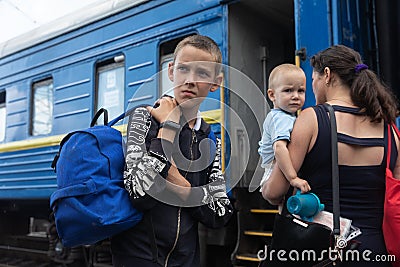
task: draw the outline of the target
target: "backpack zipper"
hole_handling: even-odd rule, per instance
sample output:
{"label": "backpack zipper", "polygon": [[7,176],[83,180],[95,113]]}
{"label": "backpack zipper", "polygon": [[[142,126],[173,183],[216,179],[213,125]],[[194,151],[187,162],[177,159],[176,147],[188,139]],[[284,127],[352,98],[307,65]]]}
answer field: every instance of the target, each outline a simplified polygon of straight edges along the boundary
{"label": "backpack zipper", "polygon": [[[171,255],[175,248],[177,244],[179,238],[180,230],[181,212],[182,207],[179,207],[178,212],[177,224],[177,228],[176,237],[173,246],[167,255],[164,267],[167,267],[170,255]],[[192,130],[192,136],[190,148],[190,156],[191,158],[190,163],[186,171],[184,178],[186,179],[188,173],[190,168],[193,161],[193,144],[197,142],[197,138],[194,129],[190,129]]]}

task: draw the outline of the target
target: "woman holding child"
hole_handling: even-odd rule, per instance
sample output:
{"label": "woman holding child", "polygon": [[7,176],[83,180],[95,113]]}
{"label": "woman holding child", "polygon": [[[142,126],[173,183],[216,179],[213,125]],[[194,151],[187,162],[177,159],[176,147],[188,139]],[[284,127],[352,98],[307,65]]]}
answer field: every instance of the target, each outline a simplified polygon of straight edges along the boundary
{"label": "woman holding child", "polygon": [[[360,54],[352,49],[342,45],[337,45],[328,48],[318,53],[311,58],[311,64],[313,68],[312,85],[318,106],[302,110],[295,123],[288,148],[294,168],[309,184],[312,190],[325,205],[325,210],[332,212],[332,199],[330,131],[329,117],[327,111],[321,104],[326,102],[334,107],[336,117],[338,136],[338,153],[340,184],[340,205],[341,217],[352,219],[352,225],[361,229],[362,234],[356,238],[360,243],[358,250],[360,254],[360,260],[344,260],[340,266],[390,266],[390,262],[376,262],[375,255],[387,255],[382,231],[383,207],[385,192],[385,174],[388,138],[388,125],[394,122],[398,114],[397,103],[392,92],[379,81],[377,76],[362,62]],[[273,204],[282,204],[290,185],[280,170],[276,166],[270,177],[263,186],[262,191],[264,198]],[[396,178],[400,179],[400,160],[398,156],[400,144],[395,132],[391,129],[391,140],[392,144],[390,168]],[[372,252],[367,254],[370,261],[362,256],[362,252],[367,250]]]}

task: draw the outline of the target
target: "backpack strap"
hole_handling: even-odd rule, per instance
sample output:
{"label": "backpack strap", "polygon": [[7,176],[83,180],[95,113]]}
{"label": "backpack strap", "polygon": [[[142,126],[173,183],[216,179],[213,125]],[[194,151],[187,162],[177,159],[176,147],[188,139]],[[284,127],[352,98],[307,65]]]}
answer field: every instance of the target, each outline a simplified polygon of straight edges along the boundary
{"label": "backpack strap", "polygon": [[134,110],[140,107],[146,107],[151,105],[146,104],[142,104],[133,107],[129,109],[125,112],[121,114],[120,115],[109,122],[108,123],[107,125],[111,127],[112,126],[122,119],[132,114]]}
{"label": "backpack strap", "polygon": [[[54,157],[52,163],[51,162],[51,167],[56,173],[56,165],[60,156],[61,150],[65,142],[68,141],[71,136],[77,132],[75,131],[68,133],[61,141],[59,145],[59,150]],[[108,125],[108,111],[104,108],[100,108],[96,113],[91,121],[90,126],[91,127],[93,127],[96,123],[99,117],[104,113],[104,122],[103,120],[104,125]]]}
{"label": "backpack strap", "polygon": [[[90,126],[91,127],[95,126],[96,123],[99,117],[104,113],[104,119],[103,124],[110,127],[114,125],[119,121],[129,115],[136,109],[139,107],[143,107],[150,106],[147,104],[141,104],[143,105],[138,105],[132,108],[121,114],[109,122],[108,121],[108,113],[107,109],[104,108],[100,108],[96,113],[91,121]],[[61,140],[59,147],[59,150],[56,155],[55,155],[51,164],[51,168],[56,172],[56,165],[63,145],[76,131],[69,133]]]}
{"label": "backpack strap", "polygon": [[103,116],[104,120],[104,125],[107,125],[108,123],[108,111],[104,108],[100,108],[96,113],[93,118],[90,124],[90,127],[93,127],[96,123],[99,117],[104,113],[104,118]]}

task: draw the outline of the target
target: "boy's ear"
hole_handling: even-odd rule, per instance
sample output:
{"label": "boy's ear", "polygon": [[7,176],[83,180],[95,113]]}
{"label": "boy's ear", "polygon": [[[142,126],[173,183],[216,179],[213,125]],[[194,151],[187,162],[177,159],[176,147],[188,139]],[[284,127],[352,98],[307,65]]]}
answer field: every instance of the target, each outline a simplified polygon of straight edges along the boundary
{"label": "boy's ear", "polygon": [[275,96],[274,91],[273,89],[269,88],[267,91],[268,98],[273,102],[275,100]]}
{"label": "boy's ear", "polygon": [[174,69],[174,64],[173,62],[169,62],[168,65],[168,76],[170,80],[171,81],[173,82],[174,81],[174,77],[173,73]]}
{"label": "boy's ear", "polygon": [[223,76],[224,75],[220,74],[215,78],[215,82],[212,85],[210,89],[211,92],[213,92],[217,90],[220,86],[222,84]]}

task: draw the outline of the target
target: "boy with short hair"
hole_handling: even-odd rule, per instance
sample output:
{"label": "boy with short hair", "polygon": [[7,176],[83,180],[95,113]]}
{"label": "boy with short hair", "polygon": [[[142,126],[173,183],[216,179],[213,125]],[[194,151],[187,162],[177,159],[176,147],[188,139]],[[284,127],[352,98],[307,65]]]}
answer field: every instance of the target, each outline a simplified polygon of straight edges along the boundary
{"label": "boy with short hair", "polygon": [[[146,148],[144,156],[134,158],[141,153],[140,148],[136,147],[129,165],[131,169],[125,172],[124,177],[125,186],[129,193],[134,206],[144,212],[144,219],[136,226],[112,238],[113,266],[188,266],[200,266],[198,222],[213,228],[222,227],[227,223],[234,211],[227,196],[224,178],[220,166],[220,141],[216,141],[216,153],[214,161],[204,157],[211,154],[211,146],[203,146],[200,154],[200,142],[209,137],[211,128],[200,116],[199,106],[209,92],[217,90],[223,78],[220,73],[221,53],[216,43],[207,36],[195,35],[184,38],[177,46],[174,53],[174,60],[168,65],[168,76],[174,84],[174,98],[165,96],[158,100],[155,106],[140,111],[139,120],[143,121],[141,114],[149,113],[147,126],[140,129],[148,129],[144,136]],[[208,147],[210,151],[203,151],[204,147]],[[128,143],[130,138],[128,130]]]}
{"label": "boy with short hair", "polygon": [[292,164],[288,150],[287,145],[290,140],[290,136],[296,117],[296,113],[301,109],[305,102],[306,78],[304,71],[299,67],[292,64],[280,64],[271,71],[269,79],[269,88],[267,92],[269,98],[273,103],[273,108],[268,114],[263,125],[263,135],[260,142],[258,152],[262,158],[262,162],[261,166],[265,169],[261,182],[261,187],[269,177],[275,164],[276,163],[292,186],[301,189],[302,193],[309,191],[311,189],[308,182],[298,177],[296,172]]}

